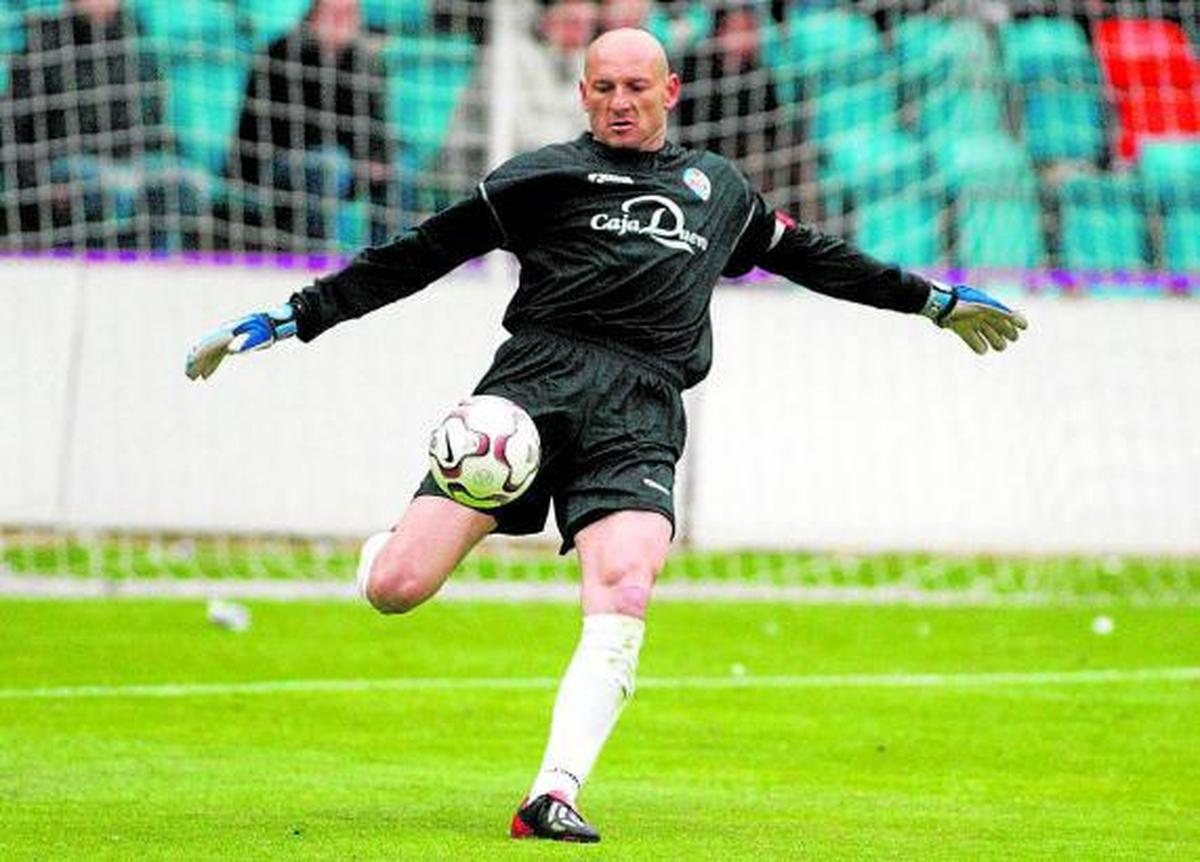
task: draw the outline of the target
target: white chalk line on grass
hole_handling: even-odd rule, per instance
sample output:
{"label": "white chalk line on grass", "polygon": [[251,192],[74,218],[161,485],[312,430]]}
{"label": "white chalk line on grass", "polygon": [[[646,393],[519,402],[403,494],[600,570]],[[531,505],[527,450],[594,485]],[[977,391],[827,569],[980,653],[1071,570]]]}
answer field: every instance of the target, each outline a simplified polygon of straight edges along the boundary
{"label": "white chalk line on grass", "polygon": [[[638,688],[653,690],[800,689],[877,688],[962,688],[1200,681],[1200,667],[1161,667],[1157,668],[1014,672],[879,674],[648,677],[638,680]],[[309,679],[216,683],[179,683],[0,688],[0,700],[63,700],[93,698],[166,698],[303,693],[352,693],[385,691],[404,692],[553,690],[559,683],[558,677],[430,678],[417,677],[372,679]]]}

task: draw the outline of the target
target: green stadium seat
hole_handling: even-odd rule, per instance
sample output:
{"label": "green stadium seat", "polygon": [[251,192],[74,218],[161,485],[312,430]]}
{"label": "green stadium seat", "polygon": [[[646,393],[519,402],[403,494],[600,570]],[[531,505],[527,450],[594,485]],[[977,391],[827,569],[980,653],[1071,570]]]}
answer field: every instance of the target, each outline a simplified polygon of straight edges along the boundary
{"label": "green stadium seat", "polygon": [[180,152],[185,159],[216,173],[223,172],[235,136],[250,69],[249,61],[236,63],[199,61],[172,64],[167,74],[171,123]]}
{"label": "green stadium seat", "polygon": [[1043,163],[1064,160],[1099,162],[1106,150],[1106,139],[1099,91],[1094,86],[1076,90],[1057,86],[1046,90],[1034,89],[1034,84],[1024,95],[1022,132],[1034,162]]}
{"label": "green stadium seat", "polygon": [[765,40],[764,55],[768,65],[774,71],[781,100],[786,103],[829,87],[876,79],[886,65],[886,50],[871,18],[844,11],[796,7],[791,11],[779,37]]}
{"label": "green stadium seat", "polygon": [[965,135],[980,133],[999,135],[1005,130],[1005,114],[999,92],[993,87],[961,87],[947,86],[928,91],[919,101],[917,127],[922,136],[934,142]]}
{"label": "green stadium seat", "polygon": [[0,0],[0,96],[7,92],[10,81],[11,56],[24,48],[25,34],[22,15],[5,0]]}
{"label": "green stadium seat", "polygon": [[1193,191],[1200,188],[1200,139],[1173,140],[1147,141],[1143,144],[1138,166],[1143,188],[1152,201],[1168,206],[1179,197],[1194,198]]}
{"label": "green stadium seat", "polygon": [[1165,267],[1172,271],[1193,273],[1200,272],[1200,198],[1194,206],[1177,208],[1166,213],[1163,218],[1163,254]]}
{"label": "green stadium seat", "polygon": [[1074,20],[1063,18],[1036,17],[1003,24],[1000,29],[1000,40],[1003,56],[1003,66],[1008,80],[1015,84],[1028,84],[1049,80],[1096,84],[1099,80],[1098,66],[1084,32]]}
{"label": "green stadium seat", "polygon": [[918,193],[898,195],[866,201],[857,207],[855,213],[857,224],[855,239],[858,246],[883,261],[898,263],[906,267],[934,266],[942,262],[940,204],[936,198]]}
{"label": "green stadium seat", "polygon": [[901,80],[907,88],[919,92],[931,85],[940,86],[966,85],[997,77],[998,62],[995,51],[980,22],[963,19],[950,20],[933,16],[913,15],[898,23],[893,31],[893,42]]}
{"label": "green stadium seat", "polygon": [[24,50],[26,41],[25,20],[27,16],[35,14],[56,14],[62,11],[64,4],[63,0],[0,0],[0,94],[6,93],[10,84],[11,66],[11,55]]}
{"label": "green stadium seat", "polygon": [[947,189],[952,195],[969,187],[1010,188],[1035,185],[1036,178],[1029,154],[1022,144],[1004,135],[975,133],[971,135],[952,136],[931,148],[939,174]]}
{"label": "green stadium seat", "polygon": [[19,51],[24,48],[25,40],[24,16],[10,0],[0,0],[0,53],[9,54]]}
{"label": "green stadium seat", "polygon": [[808,131],[812,140],[824,148],[835,149],[850,145],[856,146],[866,137],[896,129],[898,105],[894,87],[888,82],[866,82],[858,84],[841,86],[823,90],[810,100],[812,115]]}
{"label": "green stadium seat", "polygon": [[[693,49],[710,36],[715,16],[708,4],[697,1],[688,4],[679,18],[674,18],[658,4],[653,4],[644,24],[645,29],[673,50],[686,49]],[[675,35],[676,22],[680,17],[687,27],[687,39],[685,43],[679,44]],[[765,32],[763,38],[769,38]]]}
{"label": "green stadium seat", "polygon": [[426,30],[430,21],[430,13],[428,0],[361,0],[361,11],[364,24],[369,28],[390,33],[402,33],[417,34]]}
{"label": "green stadium seat", "polygon": [[312,5],[312,0],[269,0],[265,3],[260,0],[241,0],[238,4],[238,14],[246,24],[250,32],[254,48],[260,50],[290,32],[298,26]]}
{"label": "green stadium seat", "polygon": [[1149,262],[1147,229],[1140,186],[1134,177],[1108,175],[1086,176],[1073,177],[1064,182],[1059,190],[1061,234],[1061,256],[1063,265],[1071,269],[1095,271],[1137,270],[1146,269]]}
{"label": "green stadium seat", "polygon": [[917,15],[907,18],[895,27],[893,34],[902,101],[913,106],[918,132],[929,138],[984,132],[999,132],[1005,128],[1005,113],[1003,105],[1003,80],[995,50],[979,22]]}
{"label": "green stadium seat", "polygon": [[135,0],[133,5],[142,27],[143,36],[155,50],[179,53],[220,50],[238,42],[238,23],[228,4],[219,0],[176,0],[170,4],[155,0]]}
{"label": "green stadium seat", "polygon": [[347,252],[357,250],[370,243],[368,215],[369,201],[359,199],[339,201],[335,217],[334,236],[336,247]]}
{"label": "green stadium seat", "polygon": [[1062,160],[1080,160],[1098,163],[1105,153],[1106,141],[1098,65],[1082,29],[1072,19],[1039,17],[1007,23],[1000,28],[1000,39],[1006,80],[1019,98],[1023,132],[1033,157],[1040,164]]}
{"label": "green stadium seat", "polygon": [[384,58],[389,74],[389,120],[400,146],[399,158],[402,169],[414,173],[424,170],[440,150],[456,107],[471,78],[476,60],[476,48],[468,37],[453,35],[415,36],[398,35],[390,39],[384,49]]}
{"label": "green stadium seat", "polygon": [[1042,265],[1046,256],[1041,224],[1041,210],[1035,181],[1031,178],[1026,182],[1011,184],[972,184],[960,190],[955,209],[955,222],[957,234],[957,264],[970,268],[1030,268]]}
{"label": "green stadium seat", "polygon": [[236,18],[221,0],[182,0],[169,4],[148,0],[138,0],[136,7],[148,46],[161,58],[168,97],[168,116],[181,157],[216,174],[223,171],[235,135],[252,59],[249,45],[243,41]]}
{"label": "green stadium seat", "polygon": [[828,150],[823,159],[819,174],[826,208],[829,213],[843,213],[862,202],[910,191],[924,183],[929,175],[927,153],[917,138],[898,129],[864,135],[853,144]]}
{"label": "green stadium seat", "polygon": [[21,17],[33,14],[58,14],[66,7],[66,0],[7,0],[6,5]]}
{"label": "green stadium seat", "polygon": [[1162,250],[1163,264],[1172,271],[1193,272],[1200,270],[1200,139],[1147,141],[1143,144],[1138,165],[1141,186],[1147,200],[1162,216]]}

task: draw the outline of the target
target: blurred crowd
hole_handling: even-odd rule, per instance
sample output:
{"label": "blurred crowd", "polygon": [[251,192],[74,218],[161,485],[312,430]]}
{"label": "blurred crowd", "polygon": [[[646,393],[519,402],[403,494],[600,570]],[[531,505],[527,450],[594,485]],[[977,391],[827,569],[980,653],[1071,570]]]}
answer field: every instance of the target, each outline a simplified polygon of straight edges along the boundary
{"label": "blurred crowd", "polygon": [[[523,0],[501,43],[493,32],[489,4],[480,0],[428,0],[422,6],[427,34],[455,36],[473,48],[469,78],[446,106],[432,102],[446,116],[416,137],[432,156],[397,132],[396,110],[419,113],[426,107],[397,89],[386,59],[386,36],[368,19],[387,5],[365,0],[317,0],[286,30],[254,46],[230,139],[214,163],[187,157],[173,119],[182,97],[165,84],[164,55],[144,33],[145,21],[123,0],[66,0],[58,13],[30,15],[7,58],[8,86],[0,101],[0,175],[6,203],[0,208],[0,242],[6,247],[228,248],[305,250],[379,241],[470,188],[492,158],[487,135],[492,49],[503,43],[512,76],[514,116],[505,118],[511,149],[522,150],[574,136],[585,128],[577,91],[584,47],[598,32],[617,27],[644,27],[660,38],[685,82],[672,137],[684,144],[713,150],[732,158],[768,196],[784,197],[797,216],[820,219],[815,149],[805,145],[804,113],[782,97],[765,56],[764,36],[798,6],[856,8],[885,33],[899,14],[957,9],[984,18],[1040,13],[1047,4],[964,0],[953,2],[654,2],[646,0]],[[1170,18],[1185,12],[1179,3],[1150,3],[1155,14]],[[426,89],[435,92],[443,72],[435,60]]]}

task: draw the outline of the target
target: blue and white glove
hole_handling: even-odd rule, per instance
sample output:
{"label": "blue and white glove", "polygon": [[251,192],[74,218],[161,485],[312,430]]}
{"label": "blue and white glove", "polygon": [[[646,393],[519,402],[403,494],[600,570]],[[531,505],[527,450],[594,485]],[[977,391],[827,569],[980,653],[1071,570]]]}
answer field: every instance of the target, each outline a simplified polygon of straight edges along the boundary
{"label": "blue and white glove", "polygon": [[206,379],[213,374],[224,358],[228,355],[269,348],[274,342],[294,336],[297,330],[294,307],[289,302],[262,312],[256,312],[223,324],[196,343],[188,353],[185,369],[186,376],[193,380],[198,378]]}
{"label": "blue and white glove", "polygon": [[964,285],[951,286],[935,283],[921,313],[932,320],[940,327],[952,330],[977,354],[987,354],[989,344],[995,351],[1003,351],[1009,342],[1017,342],[1020,330],[1028,328],[1028,322],[1024,317],[980,290]]}

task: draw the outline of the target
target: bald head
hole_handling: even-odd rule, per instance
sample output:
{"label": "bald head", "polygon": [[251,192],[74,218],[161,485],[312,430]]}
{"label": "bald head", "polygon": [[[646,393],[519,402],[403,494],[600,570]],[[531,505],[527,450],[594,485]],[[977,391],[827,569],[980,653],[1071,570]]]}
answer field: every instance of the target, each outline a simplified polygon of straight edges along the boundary
{"label": "bald head", "polygon": [[660,74],[666,76],[669,72],[668,60],[665,50],[657,38],[645,30],[633,28],[620,28],[602,33],[588,46],[585,57],[585,75],[593,63],[603,60],[616,59],[625,62],[644,62],[650,65]]}
{"label": "bald head", "polygon": [[593,137],[611,147],[652,151],[661,148],[665,142],[668,112],[677,103],[680,86],[679,78],[670,71],[665,50],[656,38],[642,29],[621,28],[603,33],[590,44],[585,55],[584,75],[580,85],[581,98],[588,117]]}

